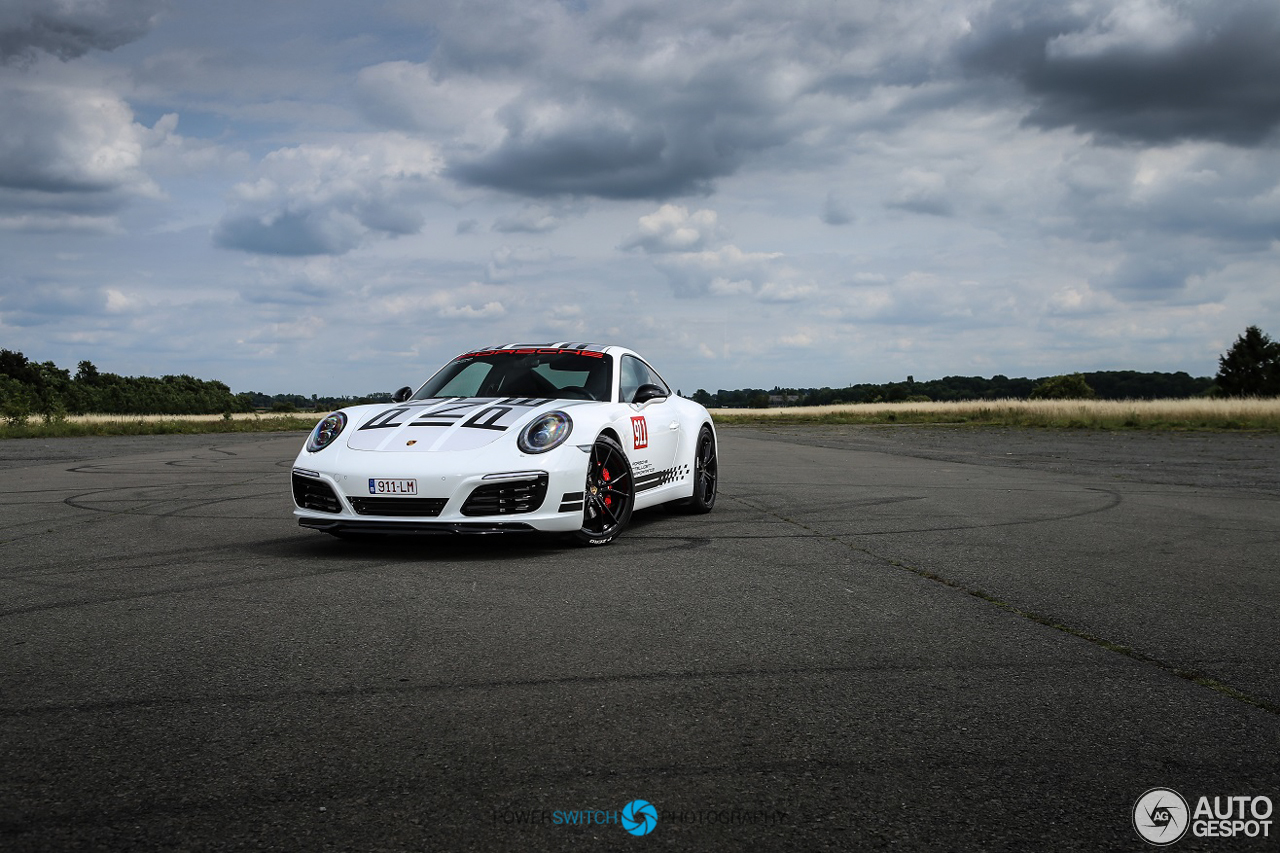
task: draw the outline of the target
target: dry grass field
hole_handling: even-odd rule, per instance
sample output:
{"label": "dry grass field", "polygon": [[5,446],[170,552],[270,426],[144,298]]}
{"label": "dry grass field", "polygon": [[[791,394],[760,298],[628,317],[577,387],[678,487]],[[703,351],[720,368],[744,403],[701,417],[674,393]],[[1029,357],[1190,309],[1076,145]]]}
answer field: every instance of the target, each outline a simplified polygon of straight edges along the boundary
{"label": "dry grass field", "polygon": [[313,414],[309,413],[295,413],[284,415],[273,413],[266,414],[252,413],[209,414],[203,415],[115,415],[99,414],[69,415],[66,419],[67,423],[90,424],[182,422],[193,423],[231,420],[253,422],[285,418],[317,421],[329,413],[328,412]]}
{"label": "dry grass field", "polygon": [[71,415],[63,418],[45,419],[38,416],[28,418],[25,423],[0,422],[0,438],[40,438],[103,435],[154,435],[253,432],[268,432],[309,430],[328,412],[319,414],[303,413],[289,415],[244,413],[221,415]]}
{"label": "dry grass field", "polygon": [[[716,423],[731,425],[804,424],[938,424],[1070,429],[1243,430],[1280,432],[1280,398],[1194,399],[1145,401],[1011,400],[952,402],[855,404],[767,409],[712,409]],[[35,416],[24,424],[0,424],[0,438],[31,438],[63,436],[295,431],[308,430],[327,413],[202,415],[80,415],[47,422]]]}
{"label": "dry grass field", "polygon": [[741,409],[718,409],[711,412],[718,423],[730,424],[807,423],[840,424],[908,424],[935,423],[1059,428],[1253,430],[1280,431],[1280,398],[1207,399],[1194,398],[1146,401],[1021,400],[908,403],[879,403],[749,410]]}

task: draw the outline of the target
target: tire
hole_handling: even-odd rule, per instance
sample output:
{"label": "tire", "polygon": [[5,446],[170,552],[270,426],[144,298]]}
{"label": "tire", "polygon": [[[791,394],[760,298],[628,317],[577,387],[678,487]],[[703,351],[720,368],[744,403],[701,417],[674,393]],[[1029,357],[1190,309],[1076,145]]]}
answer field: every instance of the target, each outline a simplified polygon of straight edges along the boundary
{"label": "tire", "polygon": [[580,545],[589,546],[606,545],[616,539],[630,519],[634,505],[634,482],[629,461],[621,445],[609,436],[600,435],[591,449],[584,487],[584,507],[582,528],[570,536]]}
{"label": "tire", "polygon": [[718,458],[715,437],[710,427],[704,425],[700,432],[695,450],[693,478],[693,495],[688,499],[680,502],[677,507],[680,511],[691,514],[707,514],[713,509],[718,491]]}

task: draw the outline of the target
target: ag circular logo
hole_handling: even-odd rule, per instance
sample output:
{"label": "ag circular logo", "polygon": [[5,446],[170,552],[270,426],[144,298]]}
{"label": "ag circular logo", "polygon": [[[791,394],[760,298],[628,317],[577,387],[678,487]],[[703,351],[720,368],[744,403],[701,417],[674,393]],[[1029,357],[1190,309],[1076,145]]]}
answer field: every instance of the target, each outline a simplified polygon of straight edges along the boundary
{"label": "ag circular logo", "polygon": [[655,806],[644,800],[638,799],[630,802],[623,808],[621,816],[621,825],[626,831],[635,836],[643,836],[653,831],[658,821],[658,812]]}
{"label": "ag circular logo", "polygon": [[1167,846],[1181,839],[1189,827],[1190,813],[1185,799],[1174,790],[1163,788],[1154,788],[1145,792],[1134,805],[1132,819],[1135,830],[1142,839],[1156,846]]}

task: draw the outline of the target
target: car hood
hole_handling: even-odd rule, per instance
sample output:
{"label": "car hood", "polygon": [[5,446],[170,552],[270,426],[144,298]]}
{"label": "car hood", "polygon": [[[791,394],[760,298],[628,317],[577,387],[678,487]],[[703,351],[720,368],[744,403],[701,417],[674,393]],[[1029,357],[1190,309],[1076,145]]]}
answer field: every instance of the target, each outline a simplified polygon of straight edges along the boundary
{"label": "car hood", "polygon": [[348,449],[363,451],[430,452],[475,450],[491,444],[507,434],[522,428],[533,418],[547,411],[564,410],[584,405],[602,405],[591,401],[511,398],[452,398],[408,402],[349,411],[351,422],[346,441]]}

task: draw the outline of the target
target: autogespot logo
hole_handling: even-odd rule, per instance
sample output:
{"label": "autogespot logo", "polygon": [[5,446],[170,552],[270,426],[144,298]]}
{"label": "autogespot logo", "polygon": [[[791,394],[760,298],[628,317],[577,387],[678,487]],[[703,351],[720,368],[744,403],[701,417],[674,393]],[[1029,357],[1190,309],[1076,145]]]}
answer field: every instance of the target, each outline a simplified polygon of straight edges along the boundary
{"label": "autogespot logo", "polygon": [[656,827],[658,820],[658,812],[655,806],[644,800],[637,799],[626,804],[622,810],[621,825],[627,832],[635,836],[643,836],[649,834]]}
{"label": "autogespot logo", "polygon": [[1144,793],[1135,803],[1132,816],[1134,828],[1142,839],[1156,846],[1167,846],[1180,840],[1187,831],[1190,821],[1190,816],[1185,799],[1175,791],[1165,788],[1153,788]]}

